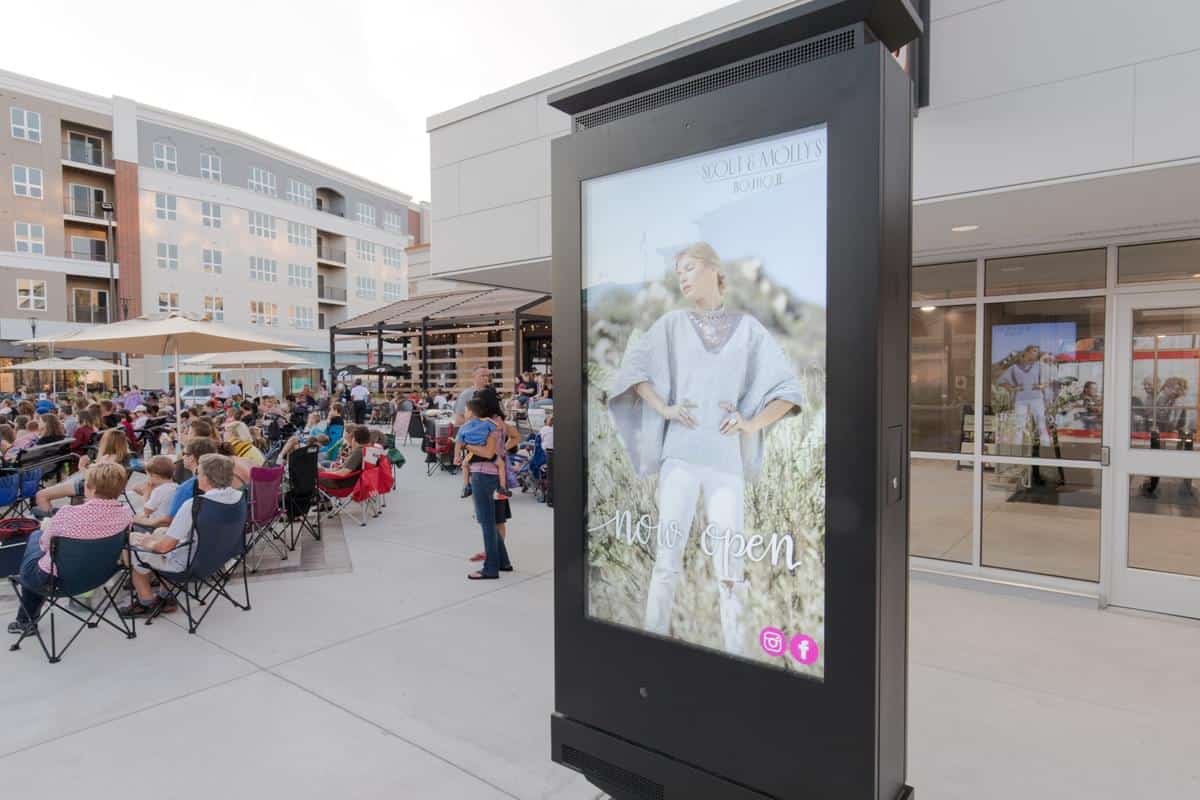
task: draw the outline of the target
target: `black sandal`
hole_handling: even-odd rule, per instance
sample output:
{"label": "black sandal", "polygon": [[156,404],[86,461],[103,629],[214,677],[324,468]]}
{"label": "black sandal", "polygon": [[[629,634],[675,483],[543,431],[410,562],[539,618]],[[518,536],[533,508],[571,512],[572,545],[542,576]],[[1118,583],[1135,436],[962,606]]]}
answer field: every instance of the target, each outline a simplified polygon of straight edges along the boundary
{"label": "black sandal", "polygon": [[468,580],[489,580],[498,579],[500,575],[487,576],[480,572],[476,571],[467,575]]}

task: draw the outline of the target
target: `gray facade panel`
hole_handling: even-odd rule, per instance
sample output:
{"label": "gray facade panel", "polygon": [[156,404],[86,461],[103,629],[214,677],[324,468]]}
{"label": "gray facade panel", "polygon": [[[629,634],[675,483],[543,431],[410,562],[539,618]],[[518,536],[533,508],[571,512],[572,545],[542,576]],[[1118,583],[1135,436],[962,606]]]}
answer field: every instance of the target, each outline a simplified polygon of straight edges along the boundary
{"label": "gray facade panel", "polygon": [[376,194],[364,192],[337,179],[301,168],[267,154],[238,145],[143,120],[138,120],[138,159],[141,166],[154,168],[153,147],[156,142],[165,142],[174,145],[177,151],[177,170],[179,174],[200,178],[200,158],[202,153],[217,154],[222,160],[222,183],[247,188],[251,167],[259,167],[272,172],[276,178],[277,197],[286,200],[288,179],[294,178],[310,185],[315,190],[325,187],[335,190],[345,198],[346,218],[356,220],[357,203],[362,202],[374,206],[376,210],[375,227],[382,230],[386,212],[392,211],[400,216],[400,233],[418,235],[409,229],[408,207]]}

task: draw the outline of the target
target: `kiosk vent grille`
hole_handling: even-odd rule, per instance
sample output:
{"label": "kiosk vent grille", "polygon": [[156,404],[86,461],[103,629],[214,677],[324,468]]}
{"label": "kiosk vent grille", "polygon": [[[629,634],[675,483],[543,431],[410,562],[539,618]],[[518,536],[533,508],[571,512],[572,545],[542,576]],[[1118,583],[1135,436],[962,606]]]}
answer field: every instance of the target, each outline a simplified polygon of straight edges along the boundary
{"label": "kiosk vent grille", "polygon": [[656,782],[599,758],[564,744],[562,752],[563,763],[582,772],[598,786],[611,794],[615,791],[620,791],[623,798],[637,798],[637,800],[664,800],[664,787]]}
{"label": "kiosk vent grille", "polygon": [[594,128],[631,116],[746,81],[851,50],[856,46],[856,29],[848,28],[776,50],[749,59],[593,109],[575,115],[573,120],[576,132]]}

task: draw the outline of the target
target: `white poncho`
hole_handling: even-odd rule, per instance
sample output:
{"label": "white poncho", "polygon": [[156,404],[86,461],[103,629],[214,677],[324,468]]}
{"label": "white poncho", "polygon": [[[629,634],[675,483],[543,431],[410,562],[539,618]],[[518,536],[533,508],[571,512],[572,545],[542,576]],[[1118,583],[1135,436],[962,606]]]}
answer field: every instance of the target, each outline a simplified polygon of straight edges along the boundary
{"label": "white poncho", "polygon": [[[781,398],[794,404],[793,414],[799,411],[803,401],[801,383],[791,362],[764,326],[750,315],[740,314],[723,346],[709,351],[687,311],[673,311],[664,315],[627,349],[609,396],[609,408],[614,426],[639,477],[656,474],[664,460],[671,458],[739,474],[752,481],[758,476],[762,463],[764,432],[722,435],[718,427],[729,414],[720,404],[731,403],[747,420],[754,417],[773,401]],[[694,430],[676,422],[668,423],[636,394],[635,386],[646,381],[670,405],[686,404],[698,424]]]}

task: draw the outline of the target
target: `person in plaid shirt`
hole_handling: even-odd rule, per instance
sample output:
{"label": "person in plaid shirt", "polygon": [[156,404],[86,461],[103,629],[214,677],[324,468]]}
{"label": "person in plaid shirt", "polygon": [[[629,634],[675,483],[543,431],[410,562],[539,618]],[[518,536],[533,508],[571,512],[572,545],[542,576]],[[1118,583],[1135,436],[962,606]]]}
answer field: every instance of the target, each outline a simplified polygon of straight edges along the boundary
{"label": "person in plaid shirt", "polygon": [[119,501],[128,477],[124,468],[114,463],[97,463],[87,472],[84,489],[86,500],[82,505],[61,507],[53,517],[43,521],[41,530],[33,533],[28,540],[20,571],[22,588],[21,601],[16,620],[7,627],[10,634],[33,633],[44,600],[38,590],[43,589],[49,584],[53,567],[50,556],[52,540],[56,537],[79,539],[97,539],[109,537],[128,527],[133,519],[130,509]]}

